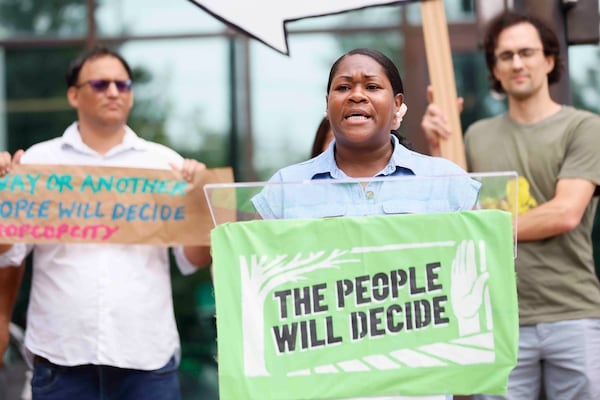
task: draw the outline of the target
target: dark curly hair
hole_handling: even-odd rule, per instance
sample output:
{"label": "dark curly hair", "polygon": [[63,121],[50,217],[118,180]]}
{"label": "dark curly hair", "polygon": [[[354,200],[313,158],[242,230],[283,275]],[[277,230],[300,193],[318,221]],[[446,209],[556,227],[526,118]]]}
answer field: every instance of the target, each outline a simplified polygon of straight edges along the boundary
{"label": "dark curly hair", "polygon": [[499,36],[505,29],[518,24],[527,23],[532,25],[537,31],[543,46],[543,51],[545,56],[552,56],[554,59],[554,68],[548,74],[548,84],[557,83],[561,78],[563,67],[563,63],[560,51],[560,42],[555,32],[544,22],[540,19],[530,15],[519,14],[515,12],[510,11],[501,13],[490,21],[487,27],[483,44],[488,71],[493,90],[499,93],[504,93],[501,83],[494,77],[493,70],[496,63],[496,59],[495,52]]}

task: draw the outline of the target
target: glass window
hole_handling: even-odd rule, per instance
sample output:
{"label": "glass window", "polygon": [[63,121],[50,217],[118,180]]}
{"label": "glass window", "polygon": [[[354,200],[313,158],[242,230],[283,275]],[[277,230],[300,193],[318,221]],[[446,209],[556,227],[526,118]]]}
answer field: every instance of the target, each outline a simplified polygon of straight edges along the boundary
{"label": "glass window", "polygon": [[[575,106],[584,109],[600,114],[600,47],[597,45],[574,45],[569,47],[569,76],[571,83],[571,91],[573,95],[573,102]],[[598,258],[600,259],[600,240],[596,241]],[[600,222],[597,222],[599,234],[600,238]],[[600,2],[598,6],[600,14]],[[600,215],[596,220],[600,221]],[[600,270],[600,263],[598,269]]]}
{"label": "glass window", "polygon": [[[451,23],[476,22],[476,18],[473,0],[451,0],[443,2],[444,6],[445,15],[448,22]],[[418,1],[417,2],[406,5],[407,16],[409,21],[413,24],[421,24],[422,19],[421,16],[421,6]]]}
{"label": "glass window", "polygon": [[457,89],[457,94],[464,98],[464,108],[460,115],[463,132],[474,122],[482,118],[498,115],[506,111],[506,103],[503,97],[492,93],[490,89],[490,82],[488,78],[488,72],[483,53],[480,50],[475,52],[454,54],[452,56]]}
{"label": "glass window", "polygon": [[600,113],[600,47],[593,45],[569,46],[569,75],[571,82],[571,91],[573,95],[573,104],[577,107]]}
{"label": "glass window", "polygon": [[186,156],[197,158],[212,167],[224,165],[226,161],[227,137],[229,126],[227,41],[223,39],[187,39],[175,40],[129,42],[120,49],[134,70],[135,80],[135,103],[130,122],[133,128],[139,130],[139,134],[148,139],[164,143]]}
{"label": "glass window", "polygon": [[287,23],[288,30],[301,29],[320,29],[343,28],[354,28],[378,26],[383,26],[397,24],[400,17],[401,5],[395,5],[391,6],[380,6],[346,12],[342,13],[325,15],[314,18],[307,18]]}
{"label": "glass window", "polygon": [[79,53],[80,48],[64,48],[58,49],[39,48],[35,49],[13,49],[4,51],[6,76],[4,84],[6,119],[6,132],[8,147],[12,152],[20,148],[25,149],[35,143],[61,135],[67,126],[76,119],[76,114],[67,102],[66,95],[67,88],[64,79],[65,73],[72,58]]}
{"label": "glass window", "polygon": [[[574,106],[579,108],[588,110],[600,114],[600,46],[596,45],[577,45],[575,46],[569,46],[569,75]],[[596,273],[600,278],[600,202],[596,211],[592,235],[596,268]],[[600,11],[600,2],[599,4],[599,13]]]}
{"label": "glass window", "polygon": [[87,9],[86,2],[79,0],[46,0],[42,1],[26,0],[17,1],[13,0],[0,0],[0,39],[17,39],[36,37],[47,39],[56,37],[63,38],[83,37],[87,30]]}
{"label": "glass window", "polygon": [[254,167],[261,179],[267,179],[277,169],[289,164],[309,158],[313,137],[325,109],[325,90],[328,71],[338,52],[334,41],[330,35],[309,35],[290,38],[290,50],[294,57],[287,57],[276,52],[262,44],[252,43],[251,48],[252,94],[252,114],[254,142]]}
{"label": "glass window", "polygon": [[95,14],[100,34],[109,36],[118,35],[150,35],[196,33],[212,33],[222,31],[225,26],[218,20],[190,1],[136,0],[105,0],[100,3]]}

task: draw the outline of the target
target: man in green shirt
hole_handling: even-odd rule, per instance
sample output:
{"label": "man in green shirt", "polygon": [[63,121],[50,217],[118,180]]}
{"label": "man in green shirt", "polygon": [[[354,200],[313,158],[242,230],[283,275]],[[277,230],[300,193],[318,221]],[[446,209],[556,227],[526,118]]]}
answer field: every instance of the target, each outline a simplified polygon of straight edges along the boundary
{"label": "man in green shirt", "polygon": [[[518,247],[516,263],[520,320],[520,333],[518,363],[509,378],[507,399],[537,400],[542,389],[548,399],[600,399],[600,285],[595,274],[591,233],[597,200],[594,196],[600,184],[600,116],[559,104],[550,97],[549,85],[559,80],[561,73],[560,45],[556,34],[543,22],[533,17],[510,12],[497,16],[488,26],[484,41],[485,56],[494,90],[507,95],[508,113],[479,121],[469,127],[465,135],[465,149],[469,171],[476,172],[512,170],[519,174],[519,185],[506,191],[518,190],[518,220],[517,233]],[[431,102],[422,120],[422,126],[430,143],[432,154],[439,155],[439,142],[450,134],[444,115],[435,104]],[[474,398],[492,399],[501,397],[479,395]]]}

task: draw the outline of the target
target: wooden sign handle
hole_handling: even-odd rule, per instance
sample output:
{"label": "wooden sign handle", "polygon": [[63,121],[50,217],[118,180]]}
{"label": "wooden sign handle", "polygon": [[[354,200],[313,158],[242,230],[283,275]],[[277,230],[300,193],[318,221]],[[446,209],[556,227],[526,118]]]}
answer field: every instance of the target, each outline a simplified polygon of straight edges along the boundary
{"label": "wooden sign handle", "polygon": [[465,169],[467,168],[457,101],[457,94],[450,48],[448,29],[442,0],[423,0],[421,4],[422,21],[429,74],[434,93],[435,101],[446,115],[452,134],[449,138],[440,141],[440,148],[442,157],[449,159]]}
{"label": "wooden sign handle", "polygon": [[[467,170],[462,132],[457,103],[457,94],[450,48],[448,29],[442,0],[422,0],[421,5],[422,19],[428,68],[436,104],[438,104],[447,117],[452,134],[449,138],[440,141],[440,148],[442,157],[449,159]],[[468,400],[472,397],[465,395],[454,395],[455,400]]]}

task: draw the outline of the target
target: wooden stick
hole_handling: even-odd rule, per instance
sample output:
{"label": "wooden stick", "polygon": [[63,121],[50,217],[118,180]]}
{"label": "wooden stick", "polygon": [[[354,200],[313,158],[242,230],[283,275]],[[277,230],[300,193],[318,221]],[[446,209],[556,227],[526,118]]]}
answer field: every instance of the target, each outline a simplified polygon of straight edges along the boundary
{"label": "wooden stick", "polygon": [[440,140],[440,148],[442,157],[449,159],[465,169],[467,168],[457,101],[457,94],[450,48],[448,29],[442,0],[426,0],[421,2],[422,21],[429,74],[434,93],[435,101],[446,115],[452,134],[449,138]]}
{"label": "wooden stick", "polygon": [[[452,134],[449,138],[440,141],[440,148],[442,157],[449,159],[462,167],[466,170],[467,167],[458,108],[456,87],[450,48],[448,29],[442,0],[423,0],[421,4],[422,21],[429,74],[433,89],[435,100],[447,117]],[[465,395],[456,395],[455,400],[467,400],[472,397]]]}

